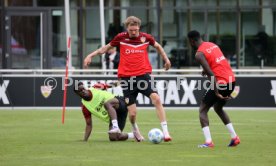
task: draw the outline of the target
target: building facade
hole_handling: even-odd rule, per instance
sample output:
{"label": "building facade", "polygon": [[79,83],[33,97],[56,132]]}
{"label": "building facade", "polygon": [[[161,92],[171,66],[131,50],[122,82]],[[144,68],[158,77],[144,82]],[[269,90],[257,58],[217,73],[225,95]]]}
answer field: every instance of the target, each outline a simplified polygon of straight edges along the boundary
{"label": "building facade", "polygon": [[[162,44],[172,62],[174,68],[184,68],[193,66],[197,66],[193,57],[194,52],[188,45],[186,35],[188,31],[196,29],[202,33],[205,40],[214,42],[221,46],[223,52],[234,67],[271,67],[276,66],[276,37],[276,0],[138,0],[104,0],[105,40],[107,44],[117,33],[124,31],[123,22],[128,16],[134,15],[142,19],[141,31],[152,34],[158,42]],[[0,9],[0,68],[7,69],[51,69],[64,68],[66,56],[66,40],[65,25],[64,0],[1,0]],[[100,17],[100,13],[99,0],[70,0],[70,13],[72,44],[72,64],[74,68],[82,68],[83,58],[93,50],[101,46]],[[100,56],[92,60],[91,68],[101,68],[102,64]],[[163,66],[160,58],[155,58],[158,69]],[[150,50],[150,56],[155,53],[154,50]]]}

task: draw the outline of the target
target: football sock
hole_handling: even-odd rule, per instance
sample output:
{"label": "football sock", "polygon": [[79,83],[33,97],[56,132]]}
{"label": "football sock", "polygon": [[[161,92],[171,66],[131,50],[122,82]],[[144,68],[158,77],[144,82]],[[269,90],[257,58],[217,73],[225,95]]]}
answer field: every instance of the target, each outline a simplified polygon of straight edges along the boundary
{"label": "football sock", "polygon": [[134,134],[132,133],[127,133],[128,135],[128,139],[134,139]]}
{"label": "football sock", "polygon": [[168,122],[165,121],[161,122],[161,126],[164,133],[168,133],[168,128],[167,123]]}
{"label": "football sock", "polygon": [[118,121],[117,120],[113,120],[111,121],[112,123],[113,128],[119,128],[118,125]]}
{"label": "football sock", "polygon": [[231,138],[235,138],[237,135],[232,124],[233,123],[230,123],[226,125],[227,128],[230,133],[231,137]]}
{"label": "football sock", "polygon": [[209,143],[212,142],[211,134],[210,131],[209,126],[205,126],[207,127],[203,127],[202,130],[205,138],[205,142]]}

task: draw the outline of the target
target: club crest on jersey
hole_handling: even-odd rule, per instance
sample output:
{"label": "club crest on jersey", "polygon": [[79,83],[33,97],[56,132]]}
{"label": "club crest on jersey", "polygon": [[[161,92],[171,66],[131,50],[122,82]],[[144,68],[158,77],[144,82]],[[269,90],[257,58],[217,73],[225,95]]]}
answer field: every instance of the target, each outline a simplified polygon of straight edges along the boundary
{"label": "club crest on jersey", "polygon": [[143,44],[146,40],[146,37],[142,36],[140,39],[140,40]]}
{"label": "club crest on jersey", "polygon": [[41,89],[41,93],[44,98],[48,98],[51,94],[52,90],[52,86],[41,86],[40,91]]}
{"label": "club crest on jersey", "polygon": [[129,98],[125,98],[125,103],[128,104],[129,104]]}

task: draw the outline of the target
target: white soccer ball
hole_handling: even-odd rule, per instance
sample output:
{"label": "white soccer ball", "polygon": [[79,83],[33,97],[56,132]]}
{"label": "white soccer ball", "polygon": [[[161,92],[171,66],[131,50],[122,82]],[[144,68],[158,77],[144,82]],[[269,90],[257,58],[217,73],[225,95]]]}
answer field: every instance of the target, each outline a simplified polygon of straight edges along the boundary
{"label": "white soccer ball", "polygon": [[155,144],[158,144],[162,142],[164,138],[164,134],[163,133],[160,129],[156,128],[154,128],[150,130],[148,134],[149,141]]}

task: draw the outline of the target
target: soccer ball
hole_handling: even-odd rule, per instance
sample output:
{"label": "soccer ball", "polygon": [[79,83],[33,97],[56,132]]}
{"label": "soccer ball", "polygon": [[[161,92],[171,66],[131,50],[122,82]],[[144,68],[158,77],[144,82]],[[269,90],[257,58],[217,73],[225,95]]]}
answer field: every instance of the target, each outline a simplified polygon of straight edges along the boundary
{"label": "soccer ball", "polygon": [[154,128],[150,130],[148,134],[149,141],[155,144],[158,144],[162,142],[164,138],[163,132],[159,129],[158,128]]}

